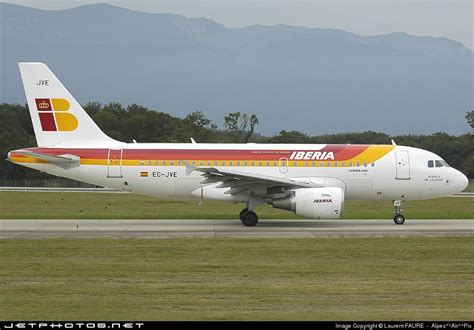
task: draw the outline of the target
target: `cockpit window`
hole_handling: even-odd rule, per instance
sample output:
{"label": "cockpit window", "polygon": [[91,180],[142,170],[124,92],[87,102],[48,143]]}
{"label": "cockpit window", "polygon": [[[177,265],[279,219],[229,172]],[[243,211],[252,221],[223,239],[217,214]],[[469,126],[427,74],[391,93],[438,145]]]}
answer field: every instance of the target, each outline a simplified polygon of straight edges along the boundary
{"label": "cockpit window", "polygon": [[428,166],[429,168],[433,168],[434,167],[434,163],[433,160],[429,160],[428,162]]}
{"label": "cockpit window", "polygon": [[435,160],[435,163],[436,167],[444,167],[443,163],[439,160]]}
{"label": "cockpit window", "polygon": [[450,167],[450,166],[446,161],[442,160],[441,159],[442,164],[446,167]]}

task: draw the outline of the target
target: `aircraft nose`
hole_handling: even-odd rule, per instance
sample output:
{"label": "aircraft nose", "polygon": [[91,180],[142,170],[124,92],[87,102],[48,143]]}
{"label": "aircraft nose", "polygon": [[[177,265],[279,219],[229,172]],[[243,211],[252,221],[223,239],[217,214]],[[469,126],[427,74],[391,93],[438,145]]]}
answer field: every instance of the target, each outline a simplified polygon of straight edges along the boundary
{"label": "aircraft nose", "polygon": [[457,170],[456,169],[456,174],[454,178],[454,185],[458,193],[464,190],[468,185],[469,181],[467,177],[461,172]]}

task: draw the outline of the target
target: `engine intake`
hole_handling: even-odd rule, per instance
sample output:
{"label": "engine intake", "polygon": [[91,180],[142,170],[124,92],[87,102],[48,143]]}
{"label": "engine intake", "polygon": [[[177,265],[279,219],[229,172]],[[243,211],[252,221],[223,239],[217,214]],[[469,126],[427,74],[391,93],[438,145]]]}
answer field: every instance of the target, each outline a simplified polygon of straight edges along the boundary
{"label": "engine intake", "polygon": [[323,188],[302,188],[293,190],[294,196],[278,199],[274,199],[272,203],[273,207],[276,208],[283,209],[295,212],[297,215],[313,219],[331,219],[340,218],[343,210],[344,202],[344,190],[337,187],[327,187]]}

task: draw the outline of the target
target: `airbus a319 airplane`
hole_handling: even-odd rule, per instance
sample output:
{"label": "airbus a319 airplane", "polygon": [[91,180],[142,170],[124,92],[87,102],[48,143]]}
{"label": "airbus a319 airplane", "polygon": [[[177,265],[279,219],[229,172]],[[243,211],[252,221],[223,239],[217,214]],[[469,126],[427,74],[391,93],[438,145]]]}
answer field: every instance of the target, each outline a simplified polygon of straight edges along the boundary
{"label": "airbus a319 airplane", "polygon": [[44,63],[19,63],[21,75],[38,146],[12,151],[8,155],[8,161],[58,176],[144,195],[217,200],[247,204],[240,214],[240,219],[245,226],[255,226],[259,220],[254,208],[265,203],[277,208],[292,211],[301,216],[313,219],[332,219],[341,217],[345,200],[392,200],[395,212],[394,220],[395,224],[403,224],[405,219],[400,210],[400,201],[437,198],[463,191],[468,183],[466,176],[446,163],[440,156],[425,150],[403,146],[392,145],[263,144],[152,143],[123,143],[105,135]]}

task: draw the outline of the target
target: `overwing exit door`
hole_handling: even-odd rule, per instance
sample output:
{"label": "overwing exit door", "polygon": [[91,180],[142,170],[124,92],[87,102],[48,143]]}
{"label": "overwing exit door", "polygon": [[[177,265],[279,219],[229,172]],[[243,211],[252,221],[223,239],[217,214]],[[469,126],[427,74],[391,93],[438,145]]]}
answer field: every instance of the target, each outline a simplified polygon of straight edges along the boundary
{"label": "overwing exit door", "polygon": [[280,173],[287,173],[288,171],[288,158],[280,158],[279,161],[279,165]]}

